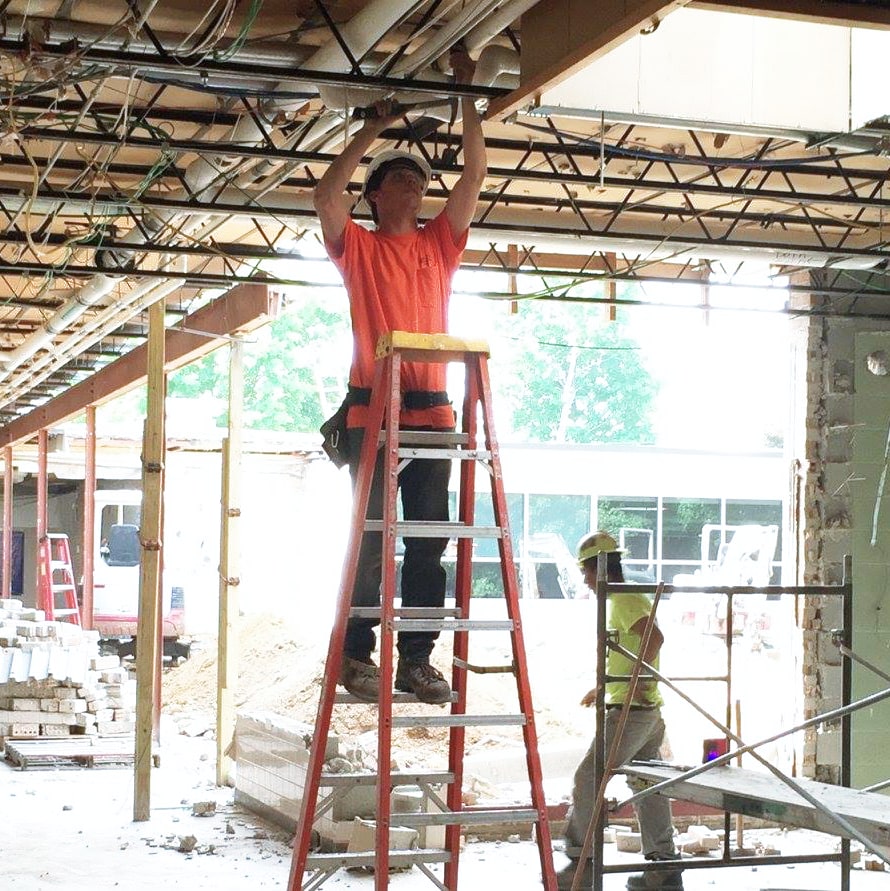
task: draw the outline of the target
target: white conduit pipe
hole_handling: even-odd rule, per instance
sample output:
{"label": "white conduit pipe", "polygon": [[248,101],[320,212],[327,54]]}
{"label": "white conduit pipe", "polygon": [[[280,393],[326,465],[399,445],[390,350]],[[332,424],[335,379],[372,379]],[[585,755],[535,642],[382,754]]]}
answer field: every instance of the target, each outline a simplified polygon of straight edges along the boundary
{"label": "white conduit pipe", "polygon": [[[15,348],[0,358],[0,380],[6,379],[10,373],[40,350],[51,346],[54,336],[67,328],[90,308],[111,292],[119,278],[98,273],[58,310],[46,323]],[[361,56],[371,48],[381,36],[417,5],[416,0],[405,0],[395,3],[390,0],[374,0],[341,29],[341,35],[355,56]],[[200,198],[212,187],[227,163],[222,157],[212,159],[198,158],[186,169],[185,178],[192,196]],[[307,67],[330,71],[348,70],[349,61],[336,39],[332,38],[306,61]],[[145,215],[144,224],[156,233],[179,218],[187,220],[179,229],[189,235],[206,222],[207,215],[188,216],[172,211]],[[251,117],[244,117],[239,122],[232,136],[234,142],[256,142],[262,135]],[[138,228],[133,228],[123,241],[136,244],[145,237]],[[244,184],[255,181],[259,175],[255,170]],[[64,343],[59,350],[66,352]],[[152,280],[152,288],[158,284]]]}
{"label": "white conduit pipe", "polygon": [[498,0],[483,0],[467,7],[435,33],[415,51],[404,57],[393,69],[392,76],[396,77],[418,72],[430,65],[443,54],[447,54],[451,47],[459,41],[472,28],[478,26],[481,21],[498,6]]}

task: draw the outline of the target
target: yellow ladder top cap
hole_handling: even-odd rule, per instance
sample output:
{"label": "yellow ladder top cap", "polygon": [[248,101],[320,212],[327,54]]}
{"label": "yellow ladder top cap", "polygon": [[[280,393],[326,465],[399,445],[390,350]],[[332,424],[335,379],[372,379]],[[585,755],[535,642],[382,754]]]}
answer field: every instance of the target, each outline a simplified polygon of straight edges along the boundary
{"label": "yellow ladder top cap", "polygon": [[[487,341],[479,339],[467,339],[444,334],[427,334],[398,331],[394,331],[381,335],[377,343],[376,352],[377,360],[396,351],[413,354],[405,357],[417,361],[429,361],[433,362],[452,361],[461,361],[466,353],[479,353],[489,356],[490,350]],[[448,356],[425,356],[424,353],[446,353]]]}

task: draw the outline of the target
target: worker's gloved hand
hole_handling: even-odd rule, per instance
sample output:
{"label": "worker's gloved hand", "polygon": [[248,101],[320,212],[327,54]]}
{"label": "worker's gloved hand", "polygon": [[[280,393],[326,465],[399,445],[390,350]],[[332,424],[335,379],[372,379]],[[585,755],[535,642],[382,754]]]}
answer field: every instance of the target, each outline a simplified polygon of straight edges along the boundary
{"label": "worker's gloved hand", "polygon": [[597,700],[597,689],[593,688],[584,695],[581,700],[581,705],[584,707],[591,707],[595,705]]}

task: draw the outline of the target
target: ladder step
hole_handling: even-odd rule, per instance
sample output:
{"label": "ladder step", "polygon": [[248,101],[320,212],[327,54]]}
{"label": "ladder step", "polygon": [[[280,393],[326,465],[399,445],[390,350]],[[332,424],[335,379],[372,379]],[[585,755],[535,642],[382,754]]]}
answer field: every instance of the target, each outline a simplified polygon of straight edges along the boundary
{"label": "ladder step", "polygon": [[[456,432],[438,431],[418,431],[400,430],[398,439],[399,445],[446,446],[466,446],[469,442],[468,434]],[[386,432],[382,430],[377,440],[380,445],[386,441]]]}
{"label": "ladder step", "polygon": [[505,808],[490,810],[472,810],[453,812],[393,814],[391,819],[393,824],[411,828],[429,826],[458,824],[463,825],[475,825],[495,823],[528,822],[534,823],[540,820],[538,812],[532,808]]}
{"label": "ladder step", "polygon": [[392,727],[408,728],[418,726],[433,727],[462,727],[485,726],[524,726],[527,722],[526,716],[521,714],[515,715],[504,714],[486,715],[448,714],[444,715],[426,715],[392,716]]}
{"label": "ladder step", "polygon": [[[334,696],[334,703],[339,704],[375,705],[345,692],[336,692]],[[393,691],[391,695],[391,702],[394,704],[416,704],[418,701],[415,694]],[[450,702],[457,702],[457,694],[452,691]]]}
{"label": "ladder step", "polygon": [[71,615],[78,615],[79,611],[76,609],[54,609],[53,613],[55,617]]}
{"label": "ladder step", "polygon": [[72,584],[64,583],[57,584],[53,584],[52,589],[53,593],[60,593],[68,591],[76,591],[76,587]]}
{"label": "ladder step", "polygon": [[393,626],[395,631],[450,631],[455,632],[475,630],[500,631],[515,631],[515,623],[511,620],[432,620],[428,619],[408,620],[402,619],[394,621]]}
{"label": "ladder step", "polygon": [[[428,617],[416,617],[406,618],[399,615],[397,611],[393,625],[394,631],[438,631],[455,632],[476,630],[495,631],[506,631],[511,632],[515,630],[515,621],[507,619],[491,620],[459,619]],[[378,607],[352,608],[350,612],[350,618],[368,618],[380,620],[382,616],[382,610]]]}
{"label": "ladder step", "polygon": [[[454,782],[454,773],[447,771],[416,773],[405,772],[394,772],[389,775],[394,788],[400,786],[414,786],[426,784],[439,784],[446,785]],[[376,786],[380,777],[375,773],[353,773],[333,774],[322,772],[321,777],[321,786],[326,787]]]}
{"label": "ladder step", "polygon": [[[396,607],[393,611],[394,617],[405,619],[442,619],[450,617],[455,618],[461,618],[461,609],[454,607]],[[352,607],[349,614],[351,618],[371,618],[380,619],[382,610],[378,607]]]}
{"label": "ladder step", "polygon": [[[468,526],[460,522],[436,521],[420,522],[416,521],[412,522],[399,521],[395,525],[395,532],[397,536],[405,536],[421,538],[502,538],[502,528],[495,526]],[[363,531],[370,532],[383,532],[383,520],[366,520]]]}
{"label": "ladder step", "polygon": [[491,451],[482,449],[447,449],[400,447],[398,451],[398,458],[412,460],[432,460],[436,459],[491,461]]}
{"label": "ladder step", "polygon": [[[306,869],[332,872],[336,869],[345,869],[365,867],[374,867],[376,863],[376,855],[374,851],[366,852],[319,854],[310,854],[306,859]],[[389,850],[389,864],[393,867],[406,867],[421,863],[449,863],[452,857],[448,851],[437,849],[414,849],[410,850]]]}

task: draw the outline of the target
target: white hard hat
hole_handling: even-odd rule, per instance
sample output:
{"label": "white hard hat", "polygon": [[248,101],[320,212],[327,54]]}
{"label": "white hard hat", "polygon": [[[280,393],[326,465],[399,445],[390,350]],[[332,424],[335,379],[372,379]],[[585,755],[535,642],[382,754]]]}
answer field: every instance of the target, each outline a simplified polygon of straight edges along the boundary
{"label": "white hard hat", "polygon": [[432,173],[430,166],[423,157],[407,151],[397,150],[388,150],[375,156],[366,170],[362,194],[365,198],[370,188],[376,188],[386,171],[381,172],[380,176],[374,177],[381,167],[388,167],[397,162],[402,162],[398,166],[413,165],[424,178],[423,189],[424,195],[429,185]]}

